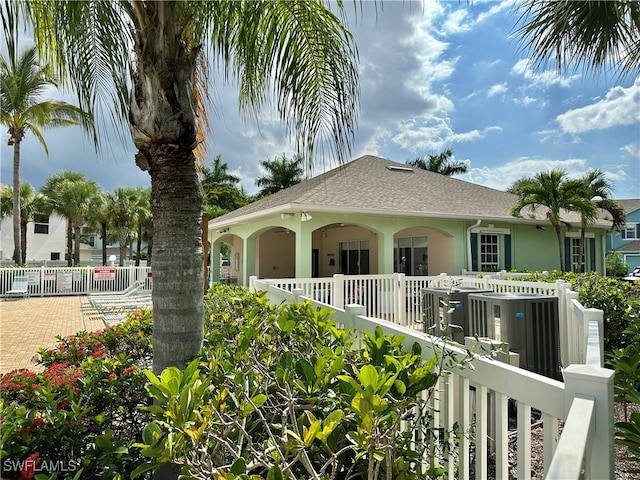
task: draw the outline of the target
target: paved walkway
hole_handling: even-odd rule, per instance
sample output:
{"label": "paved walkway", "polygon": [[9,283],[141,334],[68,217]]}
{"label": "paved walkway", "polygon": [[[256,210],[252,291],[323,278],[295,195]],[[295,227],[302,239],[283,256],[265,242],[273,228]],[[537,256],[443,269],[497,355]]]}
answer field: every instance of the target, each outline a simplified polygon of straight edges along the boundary
{"label": "paved walkway", "polygon": [[43,369],[33,361],[40,347],[50,348],[56,345],[56,335],[64,336],[73,334],[79,331],[93,331],[105,328],[104,324],[99,316],[88,315],[88,302],[84,296],[59,296],[55,297],[34,297],[27,299],[4,300],[0,301],[0,374],[19,368],[28,368],[37,371]]}

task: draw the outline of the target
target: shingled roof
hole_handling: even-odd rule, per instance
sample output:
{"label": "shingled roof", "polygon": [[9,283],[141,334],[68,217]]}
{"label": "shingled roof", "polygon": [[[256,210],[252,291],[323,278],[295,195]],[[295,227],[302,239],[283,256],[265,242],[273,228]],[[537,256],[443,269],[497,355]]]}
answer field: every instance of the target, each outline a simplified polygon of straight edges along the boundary
{"label": "shingled roof", "polygon": [[[330,212],[343,212],[363,214],[450,218],[519,221],[509,214],[517,199],[515,195],[501,191],[370,155],[365,155],[337,168],[276,193],[229,213],[211,220],[209,224],[216,227],[243,221],[247,217],[254,218],[287,211]],[[535,216],[527,209],[523,209],[522,216],[530,220],[547,221],[544,210],[539,208]],[[577,214],[567,214],[562,218],[569,222],[580,222]]]}
{"label": "shingled roof", "polygon": [[627,214],[628,214],[638,209],[640,209],[640,199],[620,199],[615,201],[623,207],[626,213]]}

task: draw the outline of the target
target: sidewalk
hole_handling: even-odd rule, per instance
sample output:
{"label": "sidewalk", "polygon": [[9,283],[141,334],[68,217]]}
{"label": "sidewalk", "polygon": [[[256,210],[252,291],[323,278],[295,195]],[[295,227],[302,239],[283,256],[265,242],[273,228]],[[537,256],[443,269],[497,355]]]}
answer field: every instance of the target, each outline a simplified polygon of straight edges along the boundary
{"label": "sidewalk", "polygon": [[40,347],[50,348],[56,345],[56,335],[67,336],[83,330],[93,331],[106,327],[99,317],[86,315],[87,307],[83,308],[83,302],[88,303],[85,297],[79,296],[60,296],[56,297],[33,297],[28,299],[4,300],[0,301],[0,374],[19,368],[27,368],[41,371],[41,367],[32,360]]}

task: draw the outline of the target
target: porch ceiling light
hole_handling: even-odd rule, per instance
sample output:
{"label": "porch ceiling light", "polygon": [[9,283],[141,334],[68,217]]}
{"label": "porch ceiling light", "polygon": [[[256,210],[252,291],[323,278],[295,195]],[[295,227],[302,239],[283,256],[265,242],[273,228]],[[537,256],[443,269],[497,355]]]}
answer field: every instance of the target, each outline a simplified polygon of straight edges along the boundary
{"label": "porch ceiling light", "polygon": [[312,216],[309,214],[305,212],[302,212],[301,215],[301,221],[304,222],[308,221],[312,219]]}
{"label": "porch ceiling light", "polygon": [[227,227],[225,228],[220,229],[219,228],[218,233],[225,233],[229,231],[229,227]]}

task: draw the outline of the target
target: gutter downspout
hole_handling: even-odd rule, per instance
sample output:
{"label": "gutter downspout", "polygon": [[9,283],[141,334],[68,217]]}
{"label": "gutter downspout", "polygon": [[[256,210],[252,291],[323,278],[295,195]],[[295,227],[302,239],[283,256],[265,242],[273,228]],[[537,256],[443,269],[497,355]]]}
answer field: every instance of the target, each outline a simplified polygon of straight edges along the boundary
{"label": "gutter downspout", "polygon": [[482,220],[478,219],[475,224],[467,228],[466,232],[467,238],[467,261],[468,271],[471,272],[473,271],[472,258],[471,235],[471,230],[479,226]]}

